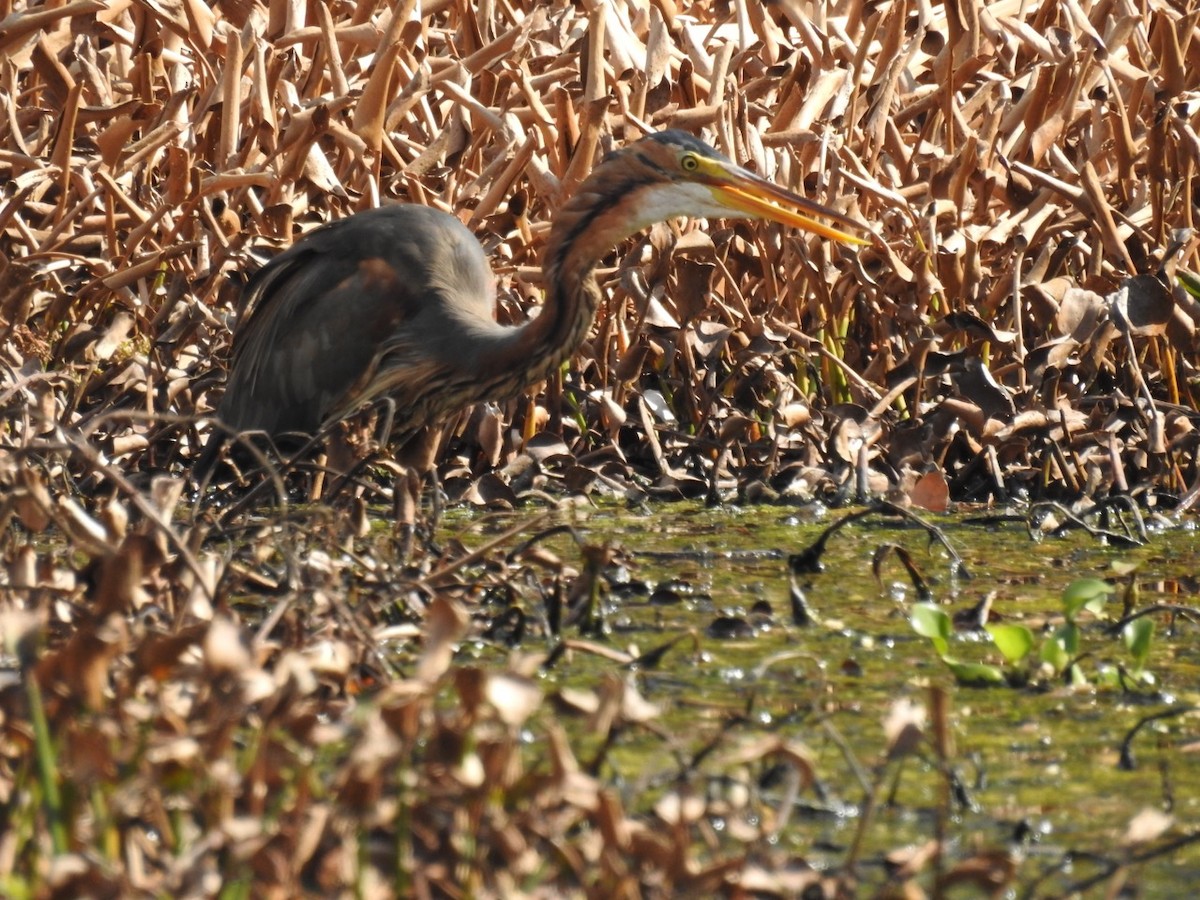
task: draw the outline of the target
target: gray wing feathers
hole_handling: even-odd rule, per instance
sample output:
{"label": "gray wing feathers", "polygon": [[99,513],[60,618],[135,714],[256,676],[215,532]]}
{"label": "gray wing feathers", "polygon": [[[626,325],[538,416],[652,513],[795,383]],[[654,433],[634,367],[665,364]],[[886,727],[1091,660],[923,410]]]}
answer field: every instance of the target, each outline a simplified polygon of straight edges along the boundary
{"label": "gray wing feathers", "polygon": [[397,335],[404,350],[387,360],[388,364],[407,356],[432,371],[440,357],[452,357],[462,320],[476,321],[486,330],[493,329],[490,272],[480,247],[459,220],[427,207],[393,206],[362,213],[317,229],[265,266],[248,285],[245,319],[235,340],[231,373],[217,414],[227,426],[241,431],[260,430],[275,435],[294,431],[314,433],[331,414],[343,415],[354,407],[354,394],[378,365]]}

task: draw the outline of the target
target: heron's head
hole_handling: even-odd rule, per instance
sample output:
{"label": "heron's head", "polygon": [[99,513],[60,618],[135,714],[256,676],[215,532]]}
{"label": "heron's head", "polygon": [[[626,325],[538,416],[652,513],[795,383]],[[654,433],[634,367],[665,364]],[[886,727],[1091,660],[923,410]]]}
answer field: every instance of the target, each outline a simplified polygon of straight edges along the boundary
{"label": "heron's head", "polygon": [[844,215],[779,186],[730,161],[701,140],[683,131],[657,132],[610,155],[593,173],[607,183],[606,188],[621,197],[610,197],[616,210],[626,217],[631,232],[676,216],[719,218],[758,218],[771,220],[844,243],[864,245],[871,242],[849,231],[865,231],[867,227]]}

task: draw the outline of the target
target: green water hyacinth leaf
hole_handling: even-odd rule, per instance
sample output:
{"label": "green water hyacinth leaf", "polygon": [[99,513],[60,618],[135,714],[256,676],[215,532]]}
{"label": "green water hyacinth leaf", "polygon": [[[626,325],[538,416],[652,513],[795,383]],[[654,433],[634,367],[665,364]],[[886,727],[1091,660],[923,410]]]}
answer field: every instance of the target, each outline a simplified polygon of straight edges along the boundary
{"label": "green water hyacinth leaf", "polygon": [[1177,277],[1180,285],[1190,294],[1194,297],[1200,298],[1200,279],[1194,274],[1180,267],[1177,271]]}
{"label": "green water hyacinth leaf", "polygon": [[996,666],[977,663],[965,663],[949,658],[942,658],[960,684],[967,686],[988,686],[1005,684],[1006,680],[1003,670]]}
{"label": "green water hyacinth leaf", "polygon": [[1043,662],[1049,665],[1056,674],[1064,672],[1072,664],[1078,644],[1078,631],[1073,625],[1069,624],[1064,626],[1043,642],[1041,650],[1041,658]]}
{"label": "green water hyacinth leaf", "polygon": [[984,626],[994,643],[1010,664],[1018,664],[1032,651],[1035,641],[1033,634],[1028,627],[1022,625],[998,623]]}
{"label": "green water hyacinth leaf", "polygon": [[1063,593],[1063,607],[1065,616],[1069,622],[1073,622],[1076,616],[1081,610],[1086,609],[1094,615],[1102,616],[1105,604],[1115,590],[1113,586],[1100,579],[1080,579],[1071,583]]}
{"label": "green water hyacinth leaf", "polygon": [[1144,668],[1149,655],[1154,629],[1154,621],[1147,617],[1141,617],[1126,624],[1123,630],[1123,638],[1127,648],[1134,659],[1136,669],[1140,670]]}
{"label": "green water hyacinth leaf", "polygon": [[911,616],[911,620],[914,630],[919,634],[930,639],[939,655],[945,657],[949,649],[949,640],[952,633],[952,623],[949,615],[941,608],[933,604],[922,603],[914,605]]}
{"label": "green water hyacinth leaf", "polygon": [[1071,685],[1075,687],[1080,687],[1088,685],[1089,681],[1087,676],[1078,664],[1072,664],[1069,669],[1069,680]]}

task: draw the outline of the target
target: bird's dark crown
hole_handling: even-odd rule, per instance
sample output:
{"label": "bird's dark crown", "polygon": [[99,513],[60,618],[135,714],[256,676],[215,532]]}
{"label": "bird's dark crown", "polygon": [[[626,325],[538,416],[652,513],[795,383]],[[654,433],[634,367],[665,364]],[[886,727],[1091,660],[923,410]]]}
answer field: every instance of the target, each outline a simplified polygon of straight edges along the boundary
{"label": "bird's dark crown", "polygon": [[649,133],[638,142],[613,151],[606,156],[602,162],[608,162],[615,157],[635,148],[640,144],[645,144],[651,142],[669,150],[682,151],[689,151],[699,156],[724,162],[728,162],[727,158],[713,148],[704,141],[688,132],[676,129],[669,129],[663,131]]}
{"label": "bird's dark crown", "polygon": [[724,157],[701,139],[687,132],[675,129],[671,129],[659,132],[652,133],[645,139],[654,141],[663,145],[693,152],[699,155],[724,161]]}

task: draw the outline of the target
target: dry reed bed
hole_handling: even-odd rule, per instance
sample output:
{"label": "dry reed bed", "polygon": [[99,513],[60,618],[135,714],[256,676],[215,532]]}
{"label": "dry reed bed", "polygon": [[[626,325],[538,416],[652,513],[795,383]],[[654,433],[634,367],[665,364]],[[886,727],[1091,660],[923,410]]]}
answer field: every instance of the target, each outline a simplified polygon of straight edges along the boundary
{"label": "dry reed bed", "polygon": [[[67,779],[134,772],[102,811],[73,796],[57,814],[24,807],[29,823],[65,822],[70,837],[0,838],[1,866],[64,896],[77,889],[201,893],[234,868],[285,894],[401,871],[423,883],[504,892],[531,874],[598,893],[716,889],[748,876],[781,890],[793,887],[711,842],[698,869],[686,817],[660,809],[657,832],[581,771],[563,737],[551,727],[552,774],[525,772],[514,736],[542,696],[523,676],[450,668],[446,648],[469,626],[450,589],[463,561],[424,560],[422,589],[436,596],[413,677],[400,679],[380,657],[392,612],[349,613],[340,599],[349,566],[338,547],[369,555],[361,509],[277,541],[289,574],[278,579],[203,545],[209,526],[170,523],[219,382],[250,253],[286,246],[300,229],[393,199],[435,205],[459,215],[483,241],[497,271],[498,317],[519,322],[540,294],[538,259],[549,217],[603,151],[659,126],[700,130],[729,156],[872,224],[881,246],[856,252],[757,224],[660,227],[618,251],[603,272],[609,303],[589,340],[563,375],[505,411],[478,409],[454,425],[442,469],[459,496],[511,504],[520,489],[846,497],[889,490],[929,503],[1029,494],[1077,498],[1121,491],[1191,500],[1197,472],[1194,240],[1200,15],[1167,2],[883,4],[609,2],[578,5],[440,0],[425,4],[83,0],[47,7],[0,1],[0,321],[5,630],[27,668],[36,664]],[[260,586],[284,591],[285,600],[248,645],[210,601]],[[353,747],[327,793],[311,784],[303,744]],[[29,728],[9,728],[0,783],[27,785]],[[385,604],[412,590],[389,563],[368,567],[362,597]],[[364,672],[389,684],[366,725],[341,719]],[[395,791],[420,812],[400,863],[357,847],[371,833],[393,846],[406,825]],[[589,713],[610,728],[643,715],[615,681]],[[249,718],[266,734],[247,767],[234,766],[236,724]],[[780,758],[807,779],[805,754],[771,738],[742,759]],[[147,735],[139,749],[111,740],[135,708]],[[21,724],[37,702],[8,686],[4,720]],[[167,796],[172,776],[219,769],[220,779]],[[498,807],[481,783],[519,790],[523,807]],[[79,554],[67,561],[28,536],[44,531]],[[267,814],[267,799],[283,789],[302,799]],[[453,712],[437,713],[435,699],[453,681]],[[565,566],[556,577],[575,590],[588,579]],[[765,825],[738,838],[764,853]],[[107,862],[63,852],[102,846]],[[468,767],[448,770],[430,744]],[[1013,871],[979,864],[978,871],[1002,880]],[[534,434],[531,465],[520,435]]]}
{"label": "dry reed bed", "polygon": [[[6,54],[2,297],[10,377],[10,416],[35,407],[50,422],[82,431],[126,470],[176,471],[194,455],[195,430],[162,422],[208,410],[235,319],[237,274],[251,268],[250,249],[287,245],[297,229],[380,202],[403,199],[453,210],[477,232],[497,267],[500,317],[518,321],[538,295],[538,255],[549,216],[604,147],[638,136],[643,125],[703,129],[729,156],[838,205],[876,227],[888,249],[856,253],[749,224],[677,233],[663,226],[614,257],[608,310],[564,381],[507,411],[518,432],[562,434],[574,454],[613,444],[650,487],[692,494],[732,473],[740,484],[829,493],[859,470],[855,490],[907,489],[918,472],[944,473],[957,497],[974,500],[1026,491],[1064,496],[1155,487],[1179,496],[1194,479],[1195,301],[1173,276],[1178,265],[1197,267],[1190,228],[1197,136],[1194,127],[1195,15],[1180,17],[1172,8],[1000,3],[977,9],[739,4],[681,10],[670,4],[599,5],[592,11],[443,3],[422,9],[360,4],[351,13],[321,4],[188,4],[80,3],[8,15],[0,39]],[[480,410],[453,459],[479,470],[521,450]],[[1126,276],[1160,274],[1131,284],[1128,316],[1115,298]]]}

